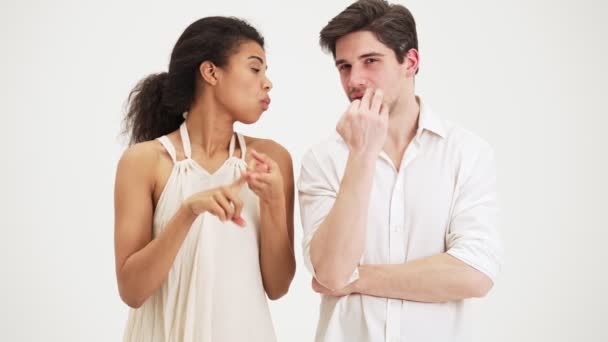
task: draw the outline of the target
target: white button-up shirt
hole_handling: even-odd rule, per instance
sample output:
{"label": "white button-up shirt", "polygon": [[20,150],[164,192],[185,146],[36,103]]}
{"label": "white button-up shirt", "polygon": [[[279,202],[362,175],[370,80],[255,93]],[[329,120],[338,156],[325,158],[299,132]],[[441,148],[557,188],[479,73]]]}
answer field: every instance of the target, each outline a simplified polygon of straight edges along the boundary
{"label": "white button-up shirt", "polygon": [[[398,264],[446,252],[487,275],[494,281],[498,273],[502,256],[502,250],[497,230],[498,208],[497,204],[495,163],[491,147],[477,136],[440,118],[421,102],[417,133],[405,152],[398,171],[384,151],[377,158],[369,209],[365,251],[359,264]],[[316,341],[339,342],[376,341],[401,342],[468,341],[470,331],[465,313],[466,300],[443,303],[424,303],[354,294],[342,297],[322,296]],[[304,157],[298,184],[303,234],[304,261],[310,272],[315,276],[310,257],[310,243],[317,229],[334,204],[345,169],[350,150],[338,134],[312,148]]]}

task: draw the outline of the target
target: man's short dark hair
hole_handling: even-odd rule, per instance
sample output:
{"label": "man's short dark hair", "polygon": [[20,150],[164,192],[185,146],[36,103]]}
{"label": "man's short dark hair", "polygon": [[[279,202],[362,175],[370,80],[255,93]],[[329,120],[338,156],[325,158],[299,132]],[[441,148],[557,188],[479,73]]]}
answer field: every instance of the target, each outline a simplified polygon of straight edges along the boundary
{"label": "man's short dark hair", "polygon": [[352,4],[339,14],[332,19],[320,32],[320,44],[323,49],[332,53],[335,59],[336,40],[350,33],[357,31],[371,31],[377,38],[382,43],[393,50],[399,63],[403,63],[406,54],[411,48],[418,49],[418,43],[415,20],[409,10],[405,6],[394,4],[390,4],[386,1],[382,0],[360,0]]}

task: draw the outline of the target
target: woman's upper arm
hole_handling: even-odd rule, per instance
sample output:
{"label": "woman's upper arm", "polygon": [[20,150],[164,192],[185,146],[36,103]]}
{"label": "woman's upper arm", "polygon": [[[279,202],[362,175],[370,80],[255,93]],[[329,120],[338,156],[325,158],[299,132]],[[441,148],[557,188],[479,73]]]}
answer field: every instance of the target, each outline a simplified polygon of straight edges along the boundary
{"label": "woman's upper arm", "polygon": [[154,175],[155,165],[158,155],[149,143],[133,145],[125,151],[118,164],[115,185],[115,257],[117,274],[120,278],[120,271],[128,258],[130,256],[144,247],[151,241],[152,235]]}

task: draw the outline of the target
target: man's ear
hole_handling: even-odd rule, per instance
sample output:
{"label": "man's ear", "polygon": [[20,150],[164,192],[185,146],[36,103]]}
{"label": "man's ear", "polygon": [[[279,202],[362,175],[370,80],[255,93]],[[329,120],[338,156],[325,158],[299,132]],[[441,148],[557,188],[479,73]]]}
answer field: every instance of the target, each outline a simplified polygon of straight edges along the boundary
{"label": "man's ear", "polygon": [[212,85],[216,85],[218,80],[218,75],[219,71],[217,67],[211,62],[209,61],[205,61],[199,65],[199,72],[203,81],[208,84]]}
{"label": "man's ear", "polygon": [[412,78],[413,77],[417,74],[420,60],[418,51],[416,49],[412,48],[405,54],[404,59],[404,64],[406,68],[405,72],[405,76],[408,78]]}

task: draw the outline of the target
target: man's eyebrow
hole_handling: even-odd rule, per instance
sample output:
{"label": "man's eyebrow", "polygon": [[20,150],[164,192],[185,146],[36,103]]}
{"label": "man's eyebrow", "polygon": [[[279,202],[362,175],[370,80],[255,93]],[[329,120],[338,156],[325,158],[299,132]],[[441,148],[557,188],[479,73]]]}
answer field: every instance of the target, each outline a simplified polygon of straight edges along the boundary
{"label": "man's eyebrow", "polygon": [[[381,53],[377,52],[368,52],[370,53],[366,53],[359,56],[358,59],[363,59],[371,57],[384,57],[385,55]],[[336,66],[347,63],[348,62],[344,59],[338,59],[340,60],[336,60],[335,63]]]}
{"label": "man's eyebrow", "polygon": [[384,55],[384,54],[376,52],[369,52],[371,53],[367,53],[360,56],[359,57],[358,59],[362,59],[372,57],[383,57]]}
{"label": "man's eyebrow", "polygon": [[336,60],[335,63],[336,67],[337,66],[341,64],[345,64],[346,62],[346,60],[344,59],[339,59],[341,60]]}

